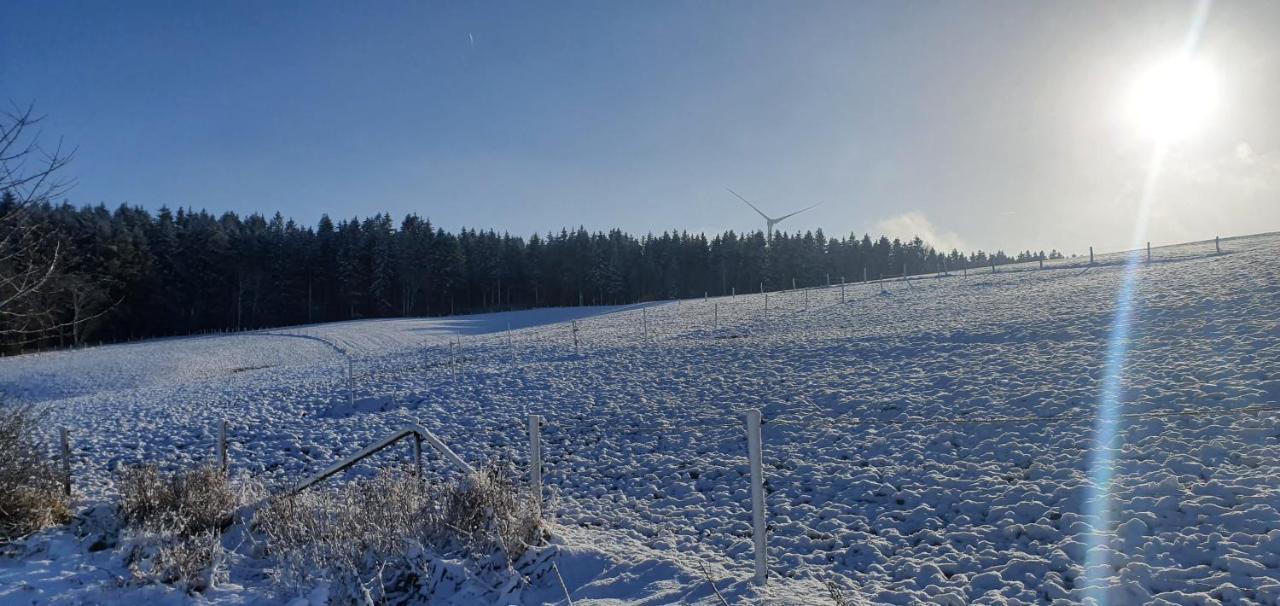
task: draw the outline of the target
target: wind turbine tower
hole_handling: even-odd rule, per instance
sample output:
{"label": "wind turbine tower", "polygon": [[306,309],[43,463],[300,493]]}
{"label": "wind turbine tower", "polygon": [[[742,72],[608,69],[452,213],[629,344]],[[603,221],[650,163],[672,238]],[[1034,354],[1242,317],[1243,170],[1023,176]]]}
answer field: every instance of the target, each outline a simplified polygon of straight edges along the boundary
{"label": "wind turbine tower", "polygon": [[729,192],[746,204],[765,219],[767,231],[767,242],[772,240],[773,230],[775,225],[792,216],[819,206],[821,202],[779,217],[770,217],[764,213],[750,202],[733,190],[727,188]]}

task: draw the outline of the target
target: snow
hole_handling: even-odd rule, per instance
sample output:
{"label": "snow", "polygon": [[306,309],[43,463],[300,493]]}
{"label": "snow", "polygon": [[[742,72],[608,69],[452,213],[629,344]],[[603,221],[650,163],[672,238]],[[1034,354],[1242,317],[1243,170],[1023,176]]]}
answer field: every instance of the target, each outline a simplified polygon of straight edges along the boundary
{"label": "snow", "polygon": [[[1134,311],[1119,398],[1122,415],[1213,410],[1196,416],[1126,416],[1119,421],[1110,485],[1095,485],[1089,471],[1096,454],[1093,422],[1125,268],[1123,255],[1100,256],[1092,268],[1075,259],[1033,264],[879,284],[839,286],[790,292],[746,295],[621,308],[571,308],[449,318],[356,321],[250,333],[146,342],[0,360],[0,390],[45,405],[76,442],[76,486],[88,503],[110,498],[116,466],[145,460],[177,467],[212,457],[218,421],[229,420],[233,469],[280,487],[295,481],[413,421],[430,429],[470,462],[505,455],[524,463],[526,414],[542,414],[547,486],[566,584],[584,604],[718,603],[700,570],[704,562],[731,603],[830,603],[822,583],[832,580],[859,604],[1080,603],[1103,587],[1111,603],[1280,604],[1280,414],[1238,410],[1280,402],[1280,236],[1227,239],[1218,257],[1211,242],[1156,249],[1154,263],[1135,265]],[[154,599],[108,588],[110,568],[52,531],[26,542],[27,555],[0,561],[0,602],[22,600],[22,585],[61,588],[70,601]],[[752,558],[743,412],[762,409],[772,579],[762,594],[749,585]],[[205,599],[228,602],[274,599],[259,579],[235,576]],[[1099,511],[1112,523],[1094,557],[1087,557]],[[363,475],[409,453],[394,449],[349,472]],[[526,603],[561,600],[558,586],[548,585]],[[354,402],[347,402],[347,355],[355,372]],[[432,472],[449,473],[437,457]]]}

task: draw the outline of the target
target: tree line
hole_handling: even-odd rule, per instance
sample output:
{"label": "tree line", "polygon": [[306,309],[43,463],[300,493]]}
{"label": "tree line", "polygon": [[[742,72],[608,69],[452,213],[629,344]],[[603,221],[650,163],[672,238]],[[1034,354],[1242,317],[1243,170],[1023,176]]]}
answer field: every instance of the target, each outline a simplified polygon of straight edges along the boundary
{"label": "tree line", "polygon": [[[889,277],[1056,257],[1058,252],[941,252],[918,237],[908,241],[881,236],[827,237],[822,230],[776,234],[768,243],[763,232],[707,234],[671,231],[637,237],[617,229],[591,232],[581,227],[523,237],[488,230],[464,229],[452,233],[413,213],[396,223],[388,213],[338,220],[323,215],[313,228],[282,217],[161,208],[154,213],[136,206],[77,206],[46,201],[22,205],[25,226],[42,234],[43,249],[56,252],[49,279],[30,302],[47,311],[42,331],[0,332],[0,346],[9,351],[227,330],[238,330],[364,318],[432,316],[551,306],[626,304],[641,301],[745,293]],[[21,205],[14,193],[0,193],[0,217]]]}

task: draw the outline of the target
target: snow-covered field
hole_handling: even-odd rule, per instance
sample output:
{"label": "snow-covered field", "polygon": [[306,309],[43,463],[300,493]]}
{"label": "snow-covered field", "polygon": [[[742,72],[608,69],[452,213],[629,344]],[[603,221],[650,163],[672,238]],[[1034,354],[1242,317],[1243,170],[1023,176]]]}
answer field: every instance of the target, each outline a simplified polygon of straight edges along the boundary
{"label": "snow-covered field", "polygon": [[[471,462],[506,455],[524,464],[527,414],[545,415],[546,484],[566,548],[562,568],[576,604],[717,603],[698,567],[706,561],[733,603],[753,600],[744,410],[762,409],[772,579],[764,603],[831,603],[820,583],[831,579],[856,601],[870,603],[1074,603],[1103,595],[1102,603],[1280,604],[1280,413],[1254,409],[1280,405],[1280,235],[1223,240],[1223,256],[1214,256],[1212,242],[1156,249],[1154,263],[1133,266],[1133,312],[1125,340],[1112,339],[1126,269],[1123,255],[1102,256],[1095,267],[1070,259],[912,280],[773,293],[755,294],[631,307],[557,309],[455,318],[358,321],[244,334],[156,341],[0,360],[0,390],[21,399],[45,403],[76,441],[76,485],[87,502],[110,497],[115,467],[144,460],[178,467],[212,457],[218,421],[229,420],[233,469],[280,487],[299,480],[412,420],[432,430]],[[26,557],[0,561],[0,602],[78,601],[129,598],[127,590],[98,595],[104,563],[52,536],[34,538]],[[1120,371],[1115,448],[1094,448],[1110,359]],[[260,577],[234,578],[204,599],[233,603],[272,599]],[[350,472],[365,473],[409,453],[396,450]],[[355,401],[348,403],[348,356],[355,373]],[[1110,482],[1090,468],[1110,461]],[[1100,542],[1090,538],[1094,526],[1107,528]]]}

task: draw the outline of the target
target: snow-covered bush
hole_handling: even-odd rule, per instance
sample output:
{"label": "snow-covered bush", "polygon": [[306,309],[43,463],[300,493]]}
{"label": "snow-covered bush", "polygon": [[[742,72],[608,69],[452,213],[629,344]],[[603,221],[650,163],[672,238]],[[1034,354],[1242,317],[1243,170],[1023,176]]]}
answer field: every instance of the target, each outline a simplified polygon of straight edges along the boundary
{"label": "snow-covered bush", "polygon": [[126,468],[119,477],[121,497],[119,512],[126,531],[127,559],[134,580],[143,583],[155,581],[182,586],[191,591],[200,591],[214,584],[221,573],[219,563],[222,558],[221,534],[231,523],[236,509],[254,500],[257,491],[233,485],[217,467],[205,466],[169,473],[162,472],[154,465]]}
{"label": "snow-covered bush", "polygon": [[310,592],[315,585],[327,585],[330,602],[391,603],[423,601],[482,588],[500,595],[514,590],[529,574],[514,570],[529,546],[540,542],[541,526],[537,511],[525,492],[518,489],[508,473],[495,464],[459,480],[441,485],[426,485],[405,471],[390,471],[367,480],[358,480],[330,490],[315,490],[273,502],[255,515],[256,530],[266,537],[267,550],[275,559],[274,575],[283,592]]}
{"label": "snow-covered bush", "polygon": [[45,445],[40,442],[40,414],[29,405],[0,405],[0,544],[47,527],[66,522],[70,517],[69,502],[62,492],[61,479],[56,467],[50,459]]}

